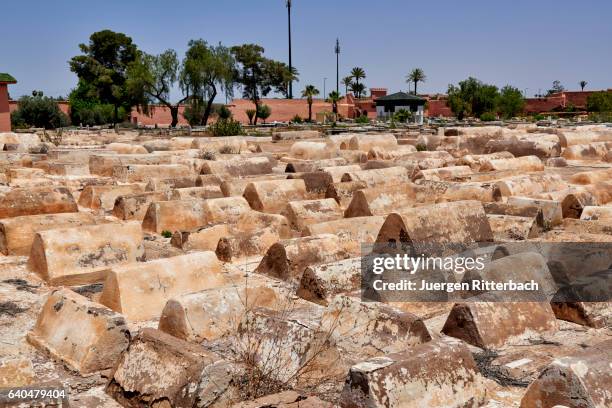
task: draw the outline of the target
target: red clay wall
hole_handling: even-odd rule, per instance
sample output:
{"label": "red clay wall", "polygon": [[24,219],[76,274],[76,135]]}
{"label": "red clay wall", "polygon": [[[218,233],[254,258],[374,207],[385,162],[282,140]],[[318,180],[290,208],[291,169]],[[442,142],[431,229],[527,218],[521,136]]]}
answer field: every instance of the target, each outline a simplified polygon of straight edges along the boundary
{"label": "red clay wall", "polygon": [[[271,108],[271,116],[266,120],[267,122],[282,121],[289,121],[294,118],[297,113],[302,119],[308,119],[308,105],[306,99],[263,99],[261,103],[267,105]],[[254,105],[251,101],[243,99],[234,99],[228,106],[233,113],[234,119],[244,123],[248,123],[248,118],[245,110],[254,109]],[[312,109],[312,118],[315,119],[317,113],[326,111],[331,113],[332,109],[332,105],[321,99],[314,99]],[[343,110],[339,103],[339,110],[342,115]]]}
{"label": "red clay wall", "polygon": [[[150,115],[147,115],[134,108],[131,113],[131,119],[132,123],[147,126],[152,126],[156,125],[165,126],[169,126],[172,121],[170,111],[166,106],[152,106],[150,109]],[[184,106],[179,106],[179,116],[178,114],[179,125],[186,125],[188,124],[187,120],[183,117]]]}
{"label": "red clay wall", "polygon": [[[266,122],[283,121],[289,121],[294,118],[297,113],[302,119],[308,119],[308,105],[306,99],[295,99],[291,100],[283,99],[262,99],[261,103],[270,106],[271,110],[271,115]],[[132,112],[132,122],[144,125],[169,125],[171,122],[170,110],[165,107],[156,106],[151,112],[151,116],[140,113],[135,109]],[[248,124],[248,118],[245,111],[249,109],[254,109],[254,104],[249,100],[239,99],[235,99],[227,105],[233,115],[234,119],[244,124]],[[312,116],[314,120],[318,112],[326,111],[331,112],[332,108],[331,104],[326,102],[321,99],[314,99],[312,109]],[[183,115],[184,107],[179,107],[179,124],[188,124]],[[345,104],[339,103],[339,110],[345,117],[349,109]]]}
{"label": "red clay wall", "polygon": [[8,90],[6,84],[0,84],[0,132],[7,132],[11,131],[10,108],[8,98]]}
{"label": "red clay wall", "polygon": [[428,100],[427,104],[428,106],[427,111],[426,109],[425,115],[429,117],[450,117],[454,116],[451,110],[447,105],[447,100],[443,99],[439,99],[435,100]]}

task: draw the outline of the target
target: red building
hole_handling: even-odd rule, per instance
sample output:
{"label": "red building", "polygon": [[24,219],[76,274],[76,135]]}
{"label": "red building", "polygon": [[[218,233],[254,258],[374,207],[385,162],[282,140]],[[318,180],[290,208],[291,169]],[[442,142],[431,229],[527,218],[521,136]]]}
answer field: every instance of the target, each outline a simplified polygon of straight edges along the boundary
{"label": "red building", "polygon": [[8,94],[8,84],[14,84],[17,82],[14,77],[13,77],[7,73],[0,73],[0,132],[6,132],[11,131],[11,127],[10,108]]}

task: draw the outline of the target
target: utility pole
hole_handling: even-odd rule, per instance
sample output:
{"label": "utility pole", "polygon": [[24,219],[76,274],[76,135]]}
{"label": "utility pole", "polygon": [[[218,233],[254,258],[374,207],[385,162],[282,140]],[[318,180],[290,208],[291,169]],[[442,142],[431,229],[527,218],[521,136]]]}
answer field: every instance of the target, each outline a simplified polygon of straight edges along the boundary
{"label": "utility pole", "polygon": [[[292,61],[291,38],[291,10],[292,0],[286,0],[286,4],[288,15],[288,39],[289,61],[289,70],[291,74],[292,72]],[[289,81],[288,92],[288,98],[291,99],[293,98],[292,87],[292,80]]]}
{"label": "utility pole", "polygon": [[336,86],[336,91],[339,95],[339,61],[340,47],[339,40],[337,37],[335,48],[335,53],[337,58]]}

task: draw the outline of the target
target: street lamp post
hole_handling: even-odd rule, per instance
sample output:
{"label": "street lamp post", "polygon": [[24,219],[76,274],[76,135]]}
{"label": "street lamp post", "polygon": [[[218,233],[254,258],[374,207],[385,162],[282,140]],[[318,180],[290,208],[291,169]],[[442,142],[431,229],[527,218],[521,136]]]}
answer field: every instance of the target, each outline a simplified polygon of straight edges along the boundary
{"label": "street lamp post", "polygon": [[324,78],[324,90],[323,94],[325,98],[326,96],[326,82],[327,78],[325,76]]}
{"label": "street lamp post", "polygon": [[[291,38],[291,10],[292,0],[286,0],[286,4],[288,15],[288,39],[289,61],[289,70],[291,74],[292,72],[292,61]],[[288,99],[292,99],[293,95],[292,90],[292,80],[289,81],[288,92]]]}
{"label": "street lamp post", "polygon": [[339,40],[337,37],[335,48],[335,52],[337,59],[336,85],[336,92],[339,93],[339,61],[340,47]]}

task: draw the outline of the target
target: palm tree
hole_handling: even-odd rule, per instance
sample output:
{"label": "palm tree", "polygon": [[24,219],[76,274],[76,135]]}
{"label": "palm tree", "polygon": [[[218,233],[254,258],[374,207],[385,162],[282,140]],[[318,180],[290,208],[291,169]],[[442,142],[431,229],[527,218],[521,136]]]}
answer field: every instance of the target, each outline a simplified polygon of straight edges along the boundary
{"label": "palm tree", "polygon": [[352,83],[349,88],[353,93],[354,94],[359,96],[357,97],[361,97],[365,90],[366,89],[363,83]]}
{"label": "palm tree", "polygon": [[338,111],[338,102],[341,98],[340,94],[336,91],[332,91],[329,95],[327,101],[328,102],[332,104],[332,107],[333,113],[337,115]]}
{"label": "palm tree", "polygon": [[312,120],[312,112],[313,96],[319,95],[319,90],[313,85],[307,85],[303,91],[302,92],[302,97],[306,97],[307,99],[308,107],[309,111],[308,116],[308,121],[311,122]]}
{"label": "palm tree", "polygon": [[350,76],[349,76],[342,78],[342,83],[345,87],[345,94],[348,94],[348,89],[352,84],[352,80],[354,79]]}
{"label": "palm tree", "polygon": [[417,86],[418,82],[425,82],[426,80],[426,76],[424,72],[421,68],[415,68],[409,73],[407,77],[406,82],[410,83],[414,83],[414,93],[416,96],[417,92]]}
{"label": "palm tree", "polygon": [[[365,71],[362,68],[358,67],[354,67],[351,71],[351,75],[353,79],[354,79],[356,84],[359,84],[360,79],[365,79],[366,77]],[[357,98],[359,98],[362,96],[358,93]]]}
{"label": "palm tree", "polygon": [[579,84],[580,86],[582,91],[584,91],[584,89],[588,83],[587,81],[583,80],[582,81],[581,80]]}

